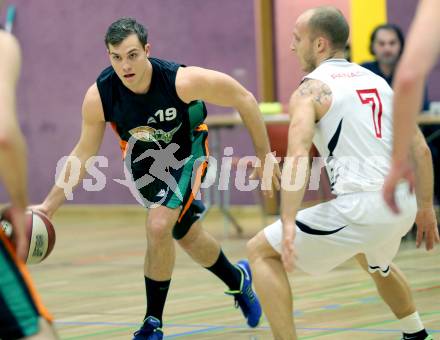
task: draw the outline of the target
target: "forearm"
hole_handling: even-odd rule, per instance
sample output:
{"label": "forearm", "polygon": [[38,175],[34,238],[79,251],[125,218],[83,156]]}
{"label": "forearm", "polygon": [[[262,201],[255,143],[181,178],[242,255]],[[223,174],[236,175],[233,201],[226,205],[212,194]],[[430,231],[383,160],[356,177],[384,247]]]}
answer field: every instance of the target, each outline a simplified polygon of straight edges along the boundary
{"label": "forearm", "polygon": [[294,191],[282,190],[281,195],[281,219],[282,223],[295,223],[296,215],[300,208],[305,192],[305,186],[298,191]]}
{"label": "forearm", "polygon": [[440,27],[440,23],[438,19],[438,11],[434,8],[440,8],[440,3],[436,0],[419,1],[419,6],[407,37],[407,44],[395,74],[393,86],[395,92],[394,103],[394,130],[393,159],[396,161],[406,160],[408,156],[409,146],[411,140],[414,135],[414,128],[416,125],[416,118],[422,108],[424,88],[430,71],[437,61],[440,50],[440,39],[438,34],[434,34]]}
{"label": "forearm", "polygon": [[78,184],[79,184],[86,174],[86,169],[85,165],[88,159],[94,155],[80,150],[76,147],[69,156],[69,159],[76,159],[78,162],[72,162],[67,160],[62,169],[59,176],[56,180],[56,182],[45,199],[43,204],[49,215],[53,215],[66,199],[66,187],[71,193]]}
{"label": "forearm", "polygon": [[28,205],[27,186],[27,148],[23,137],[20,131],[18,129],[8,136],[3,134],[0,141],[0,176],[8,194],[12,205],[22,208],[24,208]]}
{"label": "forearm", "polygon": [[285,224],[290,224],[295,222],[296,215],[301,206],[309,176],[310,176],[310,165],[308,155],[304,153],[296,156],[288,156],[286,157],[282,173],[281,188],[281,221]]}
{"label": "forearm", "polygon": [[267,154],[271,151],[267,132],[265,124],[257,103],[254,97],[249,92],[244,99],[240,103],[236,108],[240,115],[251,136],[257,155],[261,156]]}
{"label": "forearm", "polygon": [[398,163],[408,159],[411,141],[415,133],[416,121],[417,116],[420,112],[422,103],[424,86],[424,78],[414,75],[409,72],[404,72],[400,78],[396,79],[395,88],[393,126],[393,162]]}
{"label": "forearm", "polygon": [[[416,191],[417,203],[419,208],[431,207],[433,203],[433,195],[434,179],[432,158],[430,150],[426,144],[426,143],[423,139],[423,142],[413,147],[413,154],[415,166],[416,185],[415,186]],[[416,132],[421,135],[421,131]],[[418,138],[424,138],[422,136]]]}

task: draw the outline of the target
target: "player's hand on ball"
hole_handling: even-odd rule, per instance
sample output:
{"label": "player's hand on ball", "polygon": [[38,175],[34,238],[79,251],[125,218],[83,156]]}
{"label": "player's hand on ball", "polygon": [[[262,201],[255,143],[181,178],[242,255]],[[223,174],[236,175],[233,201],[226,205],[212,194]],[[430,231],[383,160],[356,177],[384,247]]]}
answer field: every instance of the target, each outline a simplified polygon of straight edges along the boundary
{"label": "player's hand on ball", "polygon": [[42,204],[37,204],[39,205],[33,205],[28,207],[29,210],[32,210],[40,212],[44,215],[48,217],[51,220],[53,216],[53,212],[49,211],[47,207],[46,206]]}

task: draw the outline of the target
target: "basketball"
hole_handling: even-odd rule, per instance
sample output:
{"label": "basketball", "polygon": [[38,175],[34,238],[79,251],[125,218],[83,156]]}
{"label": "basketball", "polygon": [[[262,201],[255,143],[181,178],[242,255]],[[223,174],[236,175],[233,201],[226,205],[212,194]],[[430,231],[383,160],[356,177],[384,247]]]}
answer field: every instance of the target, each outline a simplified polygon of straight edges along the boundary
{"label": "basketball", "polygon": [[[56,237],[55,230],[51,222],[44,214],[37,211],[29,210],[26,213],[26,236],[28,241],[26,263],[29,264],[34,264],[42,262],[46,258],[47,258],[52,251],[55,244]],[[2,219],[0,222],[2,228],[4,232],[9,238],[13,238],[12,226],[8,219],[8,213],[7,210],[2,213]]]}

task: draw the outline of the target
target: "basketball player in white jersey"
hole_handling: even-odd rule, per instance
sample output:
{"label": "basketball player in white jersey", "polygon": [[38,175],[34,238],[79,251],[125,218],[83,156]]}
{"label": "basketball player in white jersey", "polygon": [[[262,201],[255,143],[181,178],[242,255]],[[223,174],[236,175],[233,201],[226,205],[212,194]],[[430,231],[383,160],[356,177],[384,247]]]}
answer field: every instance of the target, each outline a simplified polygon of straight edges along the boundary
{"label": "basketball player in white jersey", "polygon": [[[427,146],[419,131],[413,144],[419,172],[424,174],[418,187],[417,198],[402,185],[397,190],[397,198],[403,214],[394,215],[383,200],[381,191],[385,177],[389,169],[392,143],[392,90],[382,78],[356,64],[349,63],[344,58],[344,50],[349,34],[349,26],[340,11],[332,7],[321,7],[304,12],[296,21],[291,49],[296,53],[304,71],[309,72],[291,98],[290,107],[291,120],[288,141],[288,157],[283,168],[282,189],[281,219],[263,230],[249,242],[248,249],[256,289],[276,340],[297,340],[293,317],[291,289],[285,270],[292,271],[295,266],[307,273],[318,274],[327,272],[354,256],[364,269],[370,273],[376,284],[381,296],[401,323],[404,339],[432,339],[427,333],[416,310],[407,281],[392,261],[398,250],[401,238],[411,228],[417,213],[417,203],[432,202],[432,164]],[[309,174],[309,152],[312,141],[326,161],[326,167],[335,199],[298,212]],[[288,187],[293,182],[297,188]]]}

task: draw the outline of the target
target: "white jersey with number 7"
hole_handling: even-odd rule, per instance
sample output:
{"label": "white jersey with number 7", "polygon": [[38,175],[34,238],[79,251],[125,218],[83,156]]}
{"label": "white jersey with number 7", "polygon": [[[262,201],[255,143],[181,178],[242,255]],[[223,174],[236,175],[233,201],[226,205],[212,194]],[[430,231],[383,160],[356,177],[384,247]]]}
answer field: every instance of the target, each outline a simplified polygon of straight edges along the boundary
{"label": "white jersey with number 7", "polygon": [[392,101],[393,91],[383,78],[360,66],[342,59],[331,59],[322,63],[302,80],[315,79],[325,83],[332,91],[332,102],[329,110],[317,123],[313,141],[319,152],[326,160],[326,169],[329,176],[332,192],[337,195],[348,193],[381,190],[390,166],[392,142]]}

